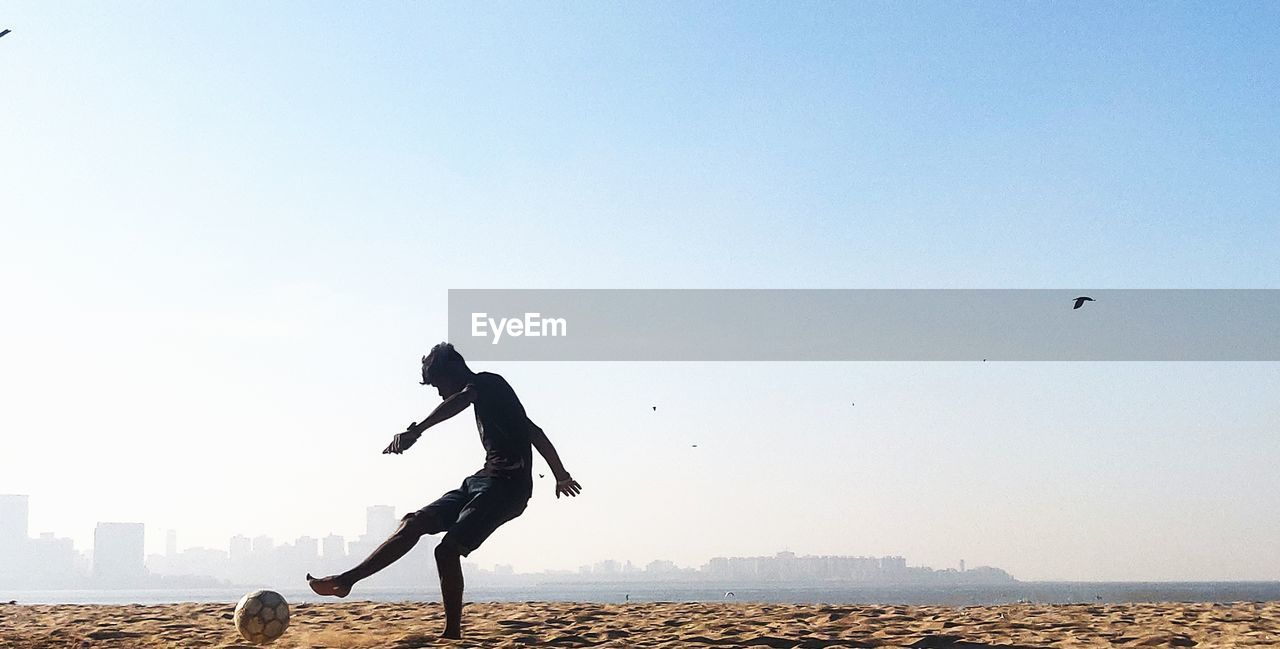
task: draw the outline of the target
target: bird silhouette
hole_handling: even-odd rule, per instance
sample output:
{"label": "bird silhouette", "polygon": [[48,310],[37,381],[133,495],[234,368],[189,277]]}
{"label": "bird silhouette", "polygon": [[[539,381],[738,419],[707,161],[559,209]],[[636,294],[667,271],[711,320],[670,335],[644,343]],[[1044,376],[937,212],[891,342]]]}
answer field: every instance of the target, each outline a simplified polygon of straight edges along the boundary
{"label": "bird silhouette", "polygon": [[691,444],[692,448],[696,448],[699,446],[696,444]]}
{"label": "bird silhouette", "polygon": [[1090,297],[1084,296],[1075,298],[1073,310],[1081,308],[1086,301],[1097,301]]}
{"label": "bird silhouette", "polygon": [[652,410],[655,411],[656,411],[656,405],[654,406],[652,406]]}
{"label": "bird silhouette", "polygon": [[539,478],[543,478],[546,476],[543,474],[539,474]]}
{"label": "bird silhouette", "polygon": [[2,37],[10,33],[12,31],[9,29],[5,29],[2,31],[0,31],[0,37]]}

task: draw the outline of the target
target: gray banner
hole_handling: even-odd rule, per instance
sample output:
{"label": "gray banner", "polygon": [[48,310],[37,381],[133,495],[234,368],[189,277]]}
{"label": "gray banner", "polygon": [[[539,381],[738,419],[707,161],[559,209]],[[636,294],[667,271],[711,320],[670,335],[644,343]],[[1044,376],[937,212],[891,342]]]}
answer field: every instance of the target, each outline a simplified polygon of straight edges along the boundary
{"label": "gray banner", "polygon": [[[1280,361],[1280,289],[1225,290],[1059,290],[1055,289],[997,290],[531,290],[449,290],[448,337],[468,359],[548,361],[1090,361]],[[1093,297],[1074,309],[1076,297]]]}

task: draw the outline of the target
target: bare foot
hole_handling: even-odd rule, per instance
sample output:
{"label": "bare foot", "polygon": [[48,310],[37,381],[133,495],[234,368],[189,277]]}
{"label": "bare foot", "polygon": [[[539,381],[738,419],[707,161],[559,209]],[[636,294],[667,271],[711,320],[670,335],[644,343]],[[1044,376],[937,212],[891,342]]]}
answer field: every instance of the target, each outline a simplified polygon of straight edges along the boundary
{"label": "bare foot", "polygon": [[306,576],[306,578],[310,587],[316,594],[326,596],[335,596],[341,598],[345,597],[351,592],[352,585],[336,575],[322,578],[314,578],[309,572]]}

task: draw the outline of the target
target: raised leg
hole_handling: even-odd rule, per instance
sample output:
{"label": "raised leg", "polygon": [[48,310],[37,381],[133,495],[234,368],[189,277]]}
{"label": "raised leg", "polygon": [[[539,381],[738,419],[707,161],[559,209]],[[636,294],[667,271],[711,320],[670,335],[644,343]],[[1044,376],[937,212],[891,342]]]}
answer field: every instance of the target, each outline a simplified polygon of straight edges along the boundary
{"label": "raised leg", "polygon": [[423,526],[412,517],[407,517],[396,531],[364,560],[354,568],[340,574],[317,579],[307,573],[307,580],[313,591],[320,595],[346,597],[350,592],[354,584],[382,570],[402,557],[415,546],[418,540],[425,532]]}

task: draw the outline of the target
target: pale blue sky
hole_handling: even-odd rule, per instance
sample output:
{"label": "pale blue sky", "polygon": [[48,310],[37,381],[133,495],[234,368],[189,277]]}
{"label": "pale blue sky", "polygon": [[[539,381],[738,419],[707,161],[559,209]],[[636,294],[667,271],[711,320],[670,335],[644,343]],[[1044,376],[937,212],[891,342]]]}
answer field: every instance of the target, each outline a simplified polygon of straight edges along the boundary
{"label": "pale blue sky", "polygon": [[[144,520],[156,538],[176,526],[184,544],[219,545],[233,533],[358,534],[365,503],[418,507],[454,485],[481,460],[474,431],[464,417],[400,459],[378,456],[388,437],[434,402],[415,380],[416,358],[444,335],[446,288],[841,287],[1276,288],[1280,270],[1280,9],[1273,4],[815,4],[349,5],[309,3],[112,4],[16,2],[3,7],[0,46],[0,267],[8,299],[0,331],[5,407],[0,410],[0,492],[33,494],[33,527],[88,540],[96,519]],[[915,564],[999,564],[1023,578],[1280,578],[1278,479],[1276,364],[823,364],[521,364],[484,368],[506,373],[588,491],[572,504],[538,493],[528,513],[475,557],[527,569],[574,566],[607,557],[696,563],[720,553],[902,553]],[[352,460],[351,486],[312,485],[304,466],[335,467]],[[567,544],[556,526],[598,531]],[[689,437],[725,456],[686,454]]]}

